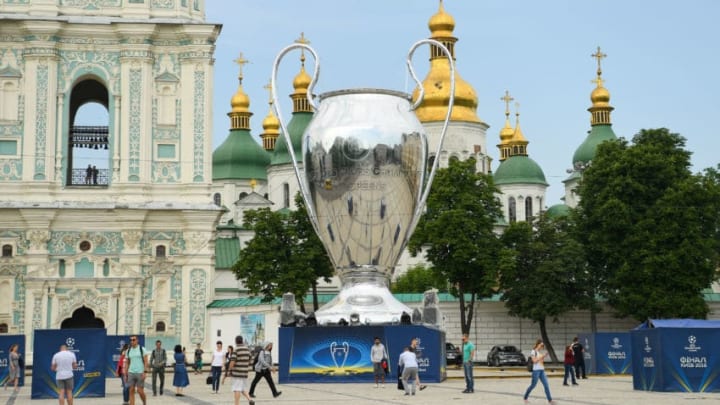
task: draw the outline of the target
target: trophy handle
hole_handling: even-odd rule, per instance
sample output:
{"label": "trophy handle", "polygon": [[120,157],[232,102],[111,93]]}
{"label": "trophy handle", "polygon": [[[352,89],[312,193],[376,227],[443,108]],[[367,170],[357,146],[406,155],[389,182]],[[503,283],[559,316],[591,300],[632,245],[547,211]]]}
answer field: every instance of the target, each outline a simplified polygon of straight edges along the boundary
{"label": "trophy handle", "polygon": [[315,112],[317,109],[317,105],[313,99],[313,90],[319,77],[319,69],[320,65],[319,58],[315,50],[306,44],[296,43],[286,47],[279,52],[274,61],[271,80],[271,89],[273,105],[274,110],[280,123],[282,136],[284,137],[293,166],[299,185],[299,189],[306,203],[306,209],[312,224],[316,231],[318,230],[318,224],[315,209],[311,203],[311,196],[303,175],[300,170],[298,162],[296,158],[294,149],[291,138],[281,112],[277,96],[277,74],[280,62],[285,55],[292,50],[300,48],[308,51],[313,57],[315,61],[315,65],[312,79],[308,87],[306,96],[309,104]]}
{"label": "trophy handle", "polygon": [[429,194],[433,180],[439,165],[439,158],[447,131],[454,103],[455,93],[455,65],[451,53],[441,42],[431,39],[423,39],[412,45],[408,53],[406,62],[409,72],[419,89],[418,99],[410,108],[414,111],[422,103],[424,96],[424,89],[422,83],[416,75],[412,65],[412,57],[416,49],[420,46],[424,44],[434,45],[443,51],[447,58],[449,63],[450,73],[450,92],[448,109],[441,133],[430,174],[427,180],[424,184],[424,189],[420,194],[414,215],[410,224],[408,235],[412,234],[424,210],[425,204]]}

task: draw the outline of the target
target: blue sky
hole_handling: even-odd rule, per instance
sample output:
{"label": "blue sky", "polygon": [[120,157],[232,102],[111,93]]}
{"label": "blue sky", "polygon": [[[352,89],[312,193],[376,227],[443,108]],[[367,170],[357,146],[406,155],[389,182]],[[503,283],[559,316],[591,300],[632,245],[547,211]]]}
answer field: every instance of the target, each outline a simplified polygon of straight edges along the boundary
{"label": "blue sky", "polygon": [[[575,0],[444,0],[445,10],[455,18],[457,70],[475,88],[479,99],[478,116],[490,126],[487,145],[497,167],[499,131],[504,121],[504,104],[500,99],[507,89],[519,104],[521,125],[529,143],[528,153],[543,169],[548,182],[547,205],[558,203],[564,192],[561,181],[566,178],[574,152],[590,128],[589,99],[597,63],[591,56],[599,45],[608,56],[603,61],[603,76],[611,97],[613,127],[617,135],[630,138],[642,128],[666,127],[686,137],[695,171],[717,165],[720,142],[715,120],[720,112],[720,25],[715,21],[720,14],[720,1],[620,0],[591,1]],[[276,54],[304,33],[320,56],[321,74],[315,93],[366,86],[412,92],[405,66],[406,54],[412,44],[430,35],[426,22],[438,10],[438,0],[264,0],[207,0],[206,21],[224,25],[216,49],[213,125],[213,144],[215,148],[228,136],[230,100],[237,88],[238,65],[233,62],[241,51],[250,62],[243,68],[243,87],[251,99],[251,134],[258,138],[267,112],[269,96],[266,89]],[[278,94],[286,120],[290,114],[291,79],[299,70],[299,53],[286,56],[281,64]],[[426,50],[416,52],[413,63],[422,79],[428,67]],[[312,60],[308,57],[308,71],[312,73]]]}

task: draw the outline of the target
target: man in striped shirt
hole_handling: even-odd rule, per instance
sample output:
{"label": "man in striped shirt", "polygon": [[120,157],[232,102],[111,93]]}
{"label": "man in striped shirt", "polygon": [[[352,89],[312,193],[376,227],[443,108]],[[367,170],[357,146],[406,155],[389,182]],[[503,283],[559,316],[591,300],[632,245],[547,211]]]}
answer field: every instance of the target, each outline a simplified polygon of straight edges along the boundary
{"label": "man in striped shirt", "polygon": [[244,340],[242,336],[238,335],[235,339],[235,350],[230,357],[230,361],[229,368],[232,379],[232,389],[234,396],[234,404],[239,405],[241,395],[245,397],[249,402],[249,405],[255,405],[255,403],[250,397],[247,391],[249,387],[248,378],[248,374],[251,363],[251,358],[249,348],[244,344]]}

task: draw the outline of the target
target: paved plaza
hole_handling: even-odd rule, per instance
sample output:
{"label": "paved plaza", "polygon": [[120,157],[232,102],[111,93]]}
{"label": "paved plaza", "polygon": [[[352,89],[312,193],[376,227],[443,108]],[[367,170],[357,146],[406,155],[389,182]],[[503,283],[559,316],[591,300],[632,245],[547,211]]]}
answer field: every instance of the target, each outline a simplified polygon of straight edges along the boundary
{"label": "paved plaza", "polygon": [[[462,371],[454,368],[448,371],[448,380],[438,384],[427,384],[428,388],[412,396],[404,396],[403,392],[396,389],[395,379],[383,388],[374,388],[374,384],[282,384],[277,387],[283,394],[274,400],[267,385],[262,379],[256,390],[256,404],[298,405],[359,405],[380,404],[451,405],[476,404],[490,405],[523,404],[522,396],[530,381],[528,372],[522,369],[506,370],[478,367],[475,371],[475,394],[463,394],[464,384]],[[720,393],[666,393],[633,391],[631,376],[591,376],[586,380],[579,380],[580,386],[562,386],[562,374],[559,370],[550,373],[551,392],[558,404],[612,405],[629,404],[673,405],[685,403],[696,405],[720,403]],[[186,388],[184,397],[176,397],[172,386],[172,372],[165,375],[168,383],[164,396],[153,397],[151,387],[147,385],[146,392],[150,393],[147,404],[197,404],[201,405],[222,404],[234,404],[229,380],[222,386],[219,394],[212,394],[209,386],[205,384],[206,372],[202,375],[190,374],[191,385]],[[31,400],[29,386],[22,388],[16,396],[11,389],[4,391],[0,389],[0,404],[29,404],[38,405],[58,403],[57,399]],[[76,398],[76,404],[123,404],[119,382],[115,379],[107,379],[106,398]],[[541,384],[537,385],[530,398],[530,404],[546,404]],[[142,404],[138,397],[136,405]],[[240,404],[248,404],[243,399]],[[30,383],[30,376],[25,380]]]}

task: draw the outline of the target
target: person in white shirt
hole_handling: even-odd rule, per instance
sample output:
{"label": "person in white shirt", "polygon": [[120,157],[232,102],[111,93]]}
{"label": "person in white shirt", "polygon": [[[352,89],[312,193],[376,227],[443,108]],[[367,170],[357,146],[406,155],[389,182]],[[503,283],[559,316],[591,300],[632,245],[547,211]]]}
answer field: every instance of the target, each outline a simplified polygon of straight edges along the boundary
{"label": "person in white shirt", "polygon": [[379,337],[374,337],[374,344],[371,348],[370,358],[373,365],[373,370],[375,382],[375,387],[378,388],[378,384],[380,380],[383,388],[384,388],[385,380],[385,370],[382,365],[383,360],[387,361],[387,352]]}
{"label": "person in white shirt", "polygon": [[543,385],[546,397],[549,404],[556,404],[552,399],[546,374],[544,368],[544,361],[549,355],[549,353],[540,351],[544,349],[544,344],[542,340],[538,339],[530,354],[533,365],[531,384],[527,389],[524,395],[524,404],[529,404],[528,398],[531,392],[535,387],[539,379]]}
{"label": "person in white shirt", "polygon": [[67,346],[63,344],[60,347],[60,351],[55,354],[52,359],[51,366],[52,371],[56,372],[56,381],[59,391],[59,404],[64,405],[66,396],[68,405],[73,405],[73,399],[74,375],[73,370],[77,368],[77,360],[75,354],[67,350]]}
{"label": "person in white shirt", "polygon": [[211,368],[212,386],[213,393],[217,394],[219,390],[220,380],[225,359],[225,352],[223,349],[221,341],[216,341],[216,348],[212,354]]}
{"label": "person in white shirt", "polygon": [[405,391],[405,395],[415,395],[415,384],[409,384],[409,380],[417,380],[418,376],[418,366],[416,354],[411,351],[409,347],[405,347],[404,351],[399,358],[399,365],[403,367],[402,378],[403,386]]}

